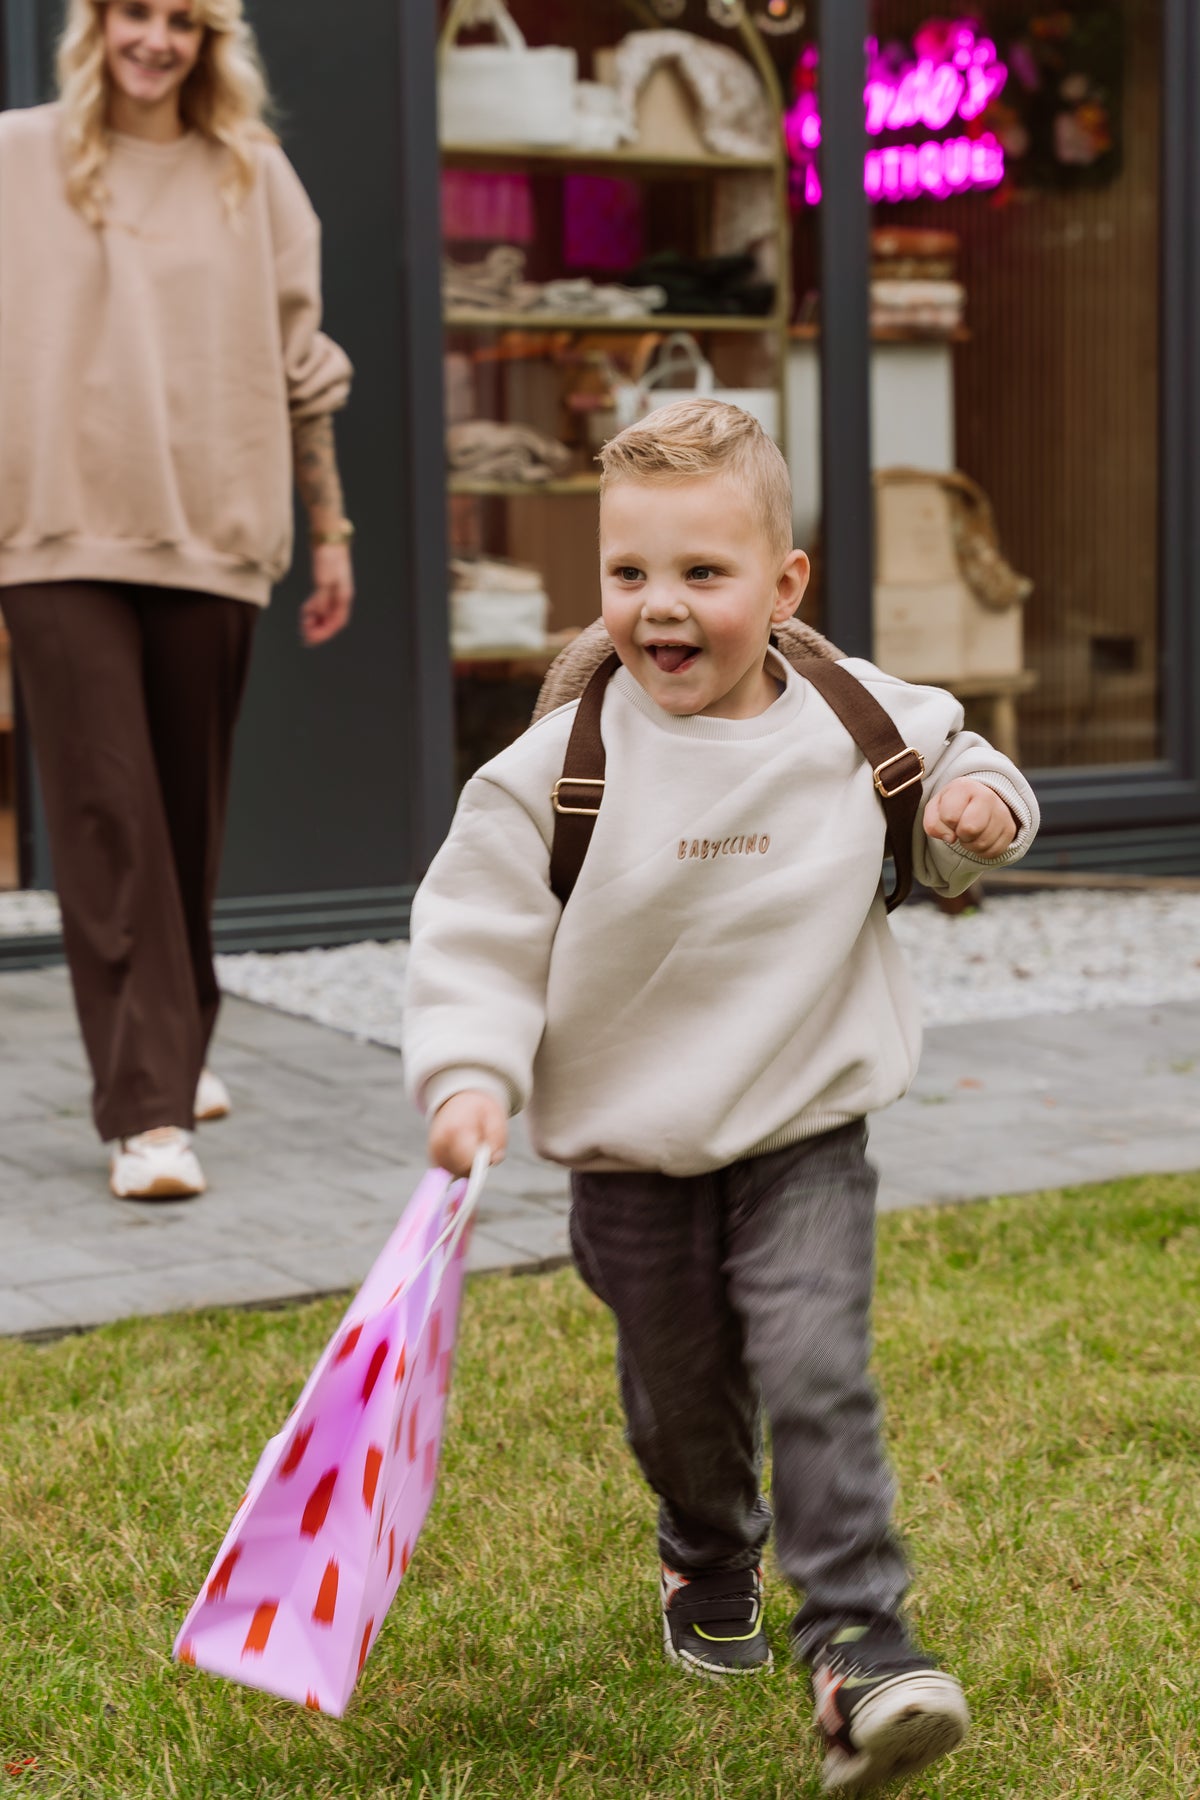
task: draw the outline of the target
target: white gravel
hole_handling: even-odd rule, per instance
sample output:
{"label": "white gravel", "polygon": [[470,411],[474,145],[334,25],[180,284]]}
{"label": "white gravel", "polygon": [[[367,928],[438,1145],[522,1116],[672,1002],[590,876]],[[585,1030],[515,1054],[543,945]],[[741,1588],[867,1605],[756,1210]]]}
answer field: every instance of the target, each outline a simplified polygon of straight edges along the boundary
{"label": "white gravel", "polygon": [[219,955],[216,962],[223,990],[292,1013],[374,1042],[400,1048],[404,974],[408,949],[407,942],[365,942],[334,949],[270,954]]}
{"label": "white gravel", "polygon": [[0,936],[19,937],[55,934],[59,929],[60,923],[58,905],[54,894],[37,891],[0,893]]}
{"label": "white gravel", "polygon": [[[892,923],[908,954],[922,997],[926,1023],[935,1024],[1200,999],[1200,894],[1173,892],[1103,892],[1094,890],[989,896],[981,908],[952,917],[927,904],[905,907]],[[218,969],[224,990],[379,1043],[399,1045],[406,943],[360,943],[334,950],[218,957]],[[58,920],[53,895],[0,895],[0,935],[53,930]]]}
{"label": "white gravel", "polygon": [[908,955],[921,995],[927,1025],[1200,999],[1200,893],[1123,893],[1092,890],[989,896],[982,906],[959,915],[944,914],[931,905],[908,906],[893,918],[893,926]]}
{"label": "white gravel", "polygon": [[[921,991],[924,1020],[929,1025],[1200,998],[1200,894],[1075,891],[989,897],[980,909],[950,916],[929,905],[909,906],[892,921]],[[222,985],[228,990],[385,1044],[398,1045],[407,944],[365,944],[338,950],[219,958]]]}

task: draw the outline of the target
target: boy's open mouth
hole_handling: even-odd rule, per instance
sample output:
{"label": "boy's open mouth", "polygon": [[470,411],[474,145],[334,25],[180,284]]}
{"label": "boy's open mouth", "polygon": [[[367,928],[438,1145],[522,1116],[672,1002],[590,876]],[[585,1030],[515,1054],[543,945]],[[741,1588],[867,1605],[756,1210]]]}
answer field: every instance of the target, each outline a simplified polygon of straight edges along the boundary
{"label": "boy's open mouth", "polygon": [[645,646],[647,654],[651,657],[660,671],[667,673],[678,673],[691,666],[700,654],[696,647],[679,643],[653,643]]}

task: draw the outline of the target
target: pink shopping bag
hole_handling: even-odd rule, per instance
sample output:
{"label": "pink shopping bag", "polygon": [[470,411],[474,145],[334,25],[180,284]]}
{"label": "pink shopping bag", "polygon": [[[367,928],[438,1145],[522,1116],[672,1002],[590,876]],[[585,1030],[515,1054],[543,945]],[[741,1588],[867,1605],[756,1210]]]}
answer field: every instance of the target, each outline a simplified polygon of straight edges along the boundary
{"label": "pink shopping bag", "polygon": [[467,1184],[438,1171],[426,1174],[334,1336],[320,1358],[282,1432],[267,1444],[211,1571],[175,1640],[175,1658],[340,1718],[408,1564],[434,1493],[471,1218],[486,1176],[489,1153],[481,1151]]}

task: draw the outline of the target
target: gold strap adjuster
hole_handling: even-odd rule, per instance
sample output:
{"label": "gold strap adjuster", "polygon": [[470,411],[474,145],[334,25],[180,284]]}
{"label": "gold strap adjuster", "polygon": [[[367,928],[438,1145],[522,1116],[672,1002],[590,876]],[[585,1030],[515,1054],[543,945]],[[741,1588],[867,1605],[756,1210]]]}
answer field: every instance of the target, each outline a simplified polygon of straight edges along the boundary
{"label": "gold strap adjuster", "polygon": [[[873,770],[874,786],[883,799],[891,799],[915,785],[922,784],[926,774],[924,758],[916,748],[908,747],[882,762]],[[884,772],[908,757],[915,757],[919,771],[894,787],[888,787],[882,779]]]}
{"label": "gold strap adjuster", "polygon": [[[563,775],[556,781],[551,793],[551,802],[554,812],[559,815],[570,816],[597,817],[602,799],[602,792],[606,784],[603,778],[570,777]],[[572,788],[587,788],[601,790],[596,796],[595,806],[575,806],[564,804],[560,801],[560,791],[563,787]]]}

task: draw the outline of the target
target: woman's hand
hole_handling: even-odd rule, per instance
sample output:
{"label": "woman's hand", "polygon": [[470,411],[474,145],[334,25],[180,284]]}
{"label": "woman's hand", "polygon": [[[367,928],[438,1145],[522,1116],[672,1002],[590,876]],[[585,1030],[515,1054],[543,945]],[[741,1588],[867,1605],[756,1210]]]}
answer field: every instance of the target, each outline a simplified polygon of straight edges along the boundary
{"label": "woman's hand", "polygon": [[301,609],[300,628],[302,642],[309,648],[328,642],[349,623],[355,594],[351,553],[348,544],[318,544],[312,548],[312,561],[314,590]]}

